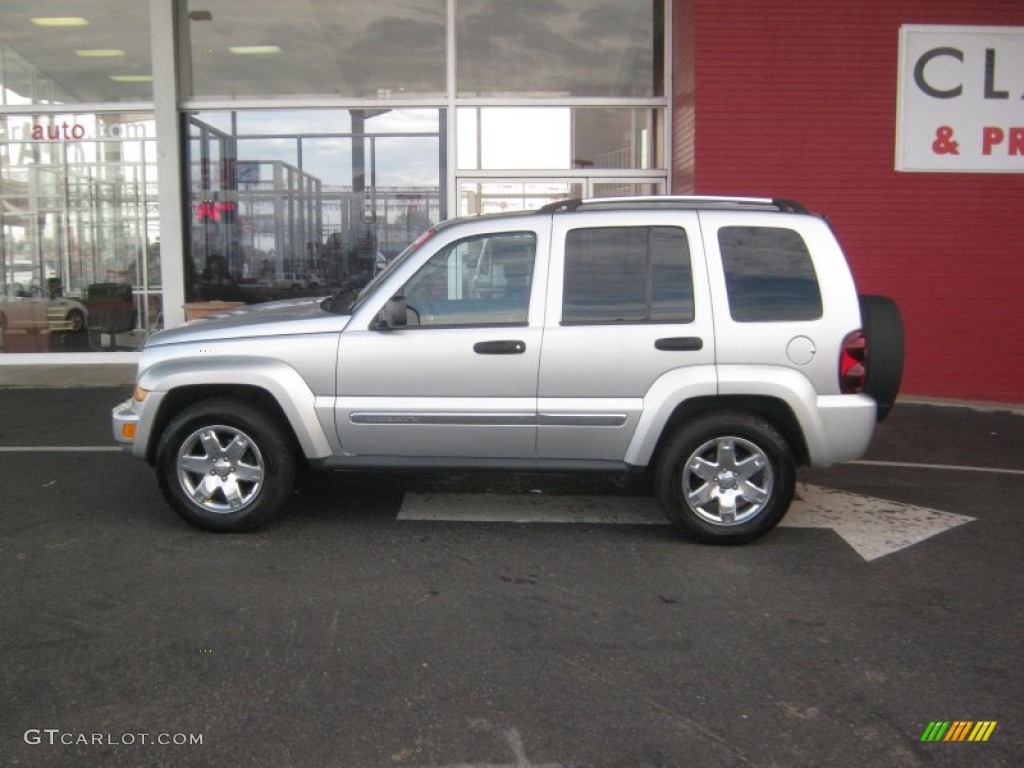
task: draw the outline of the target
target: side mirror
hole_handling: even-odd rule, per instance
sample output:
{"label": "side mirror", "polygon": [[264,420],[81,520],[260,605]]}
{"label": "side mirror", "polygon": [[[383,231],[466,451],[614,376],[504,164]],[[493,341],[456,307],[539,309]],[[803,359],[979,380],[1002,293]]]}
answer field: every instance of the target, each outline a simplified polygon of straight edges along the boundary
{"label": "side mirror", "polygon": [[392,297],[380,312],[374,327],[375,330],[386,330],[406,327],[408,323],[408,310],[405,297],[399,294]]}

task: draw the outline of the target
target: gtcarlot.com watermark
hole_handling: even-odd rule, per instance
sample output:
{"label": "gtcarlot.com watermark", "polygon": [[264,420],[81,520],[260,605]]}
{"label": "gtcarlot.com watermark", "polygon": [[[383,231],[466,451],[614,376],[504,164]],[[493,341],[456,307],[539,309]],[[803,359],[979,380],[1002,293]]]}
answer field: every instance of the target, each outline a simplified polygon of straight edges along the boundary
{"label": "gtcarlot.com watermark", "polygon": [[122,732],[90,733],[64,730],[55,728],[27,729],[23,736],[24,742],[29,745],[68,746],[107,746],[122,747],[145,746],[198,746],[203,744],[203,733],[141,732]]}

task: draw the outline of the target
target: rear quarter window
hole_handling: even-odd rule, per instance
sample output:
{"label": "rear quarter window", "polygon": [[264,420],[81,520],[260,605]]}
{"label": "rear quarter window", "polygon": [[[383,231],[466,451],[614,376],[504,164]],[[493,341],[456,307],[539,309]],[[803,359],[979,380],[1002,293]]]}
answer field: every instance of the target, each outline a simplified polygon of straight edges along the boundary
{"label": "rear quarter window", "polygon": [[807,321],[820,319],[823,313],[821,293],[811,257],[805,242],[799,233],[792,229],[773,227],[730,226],[721,228],[718,235],[731,317],[736,322],[764,322]]}

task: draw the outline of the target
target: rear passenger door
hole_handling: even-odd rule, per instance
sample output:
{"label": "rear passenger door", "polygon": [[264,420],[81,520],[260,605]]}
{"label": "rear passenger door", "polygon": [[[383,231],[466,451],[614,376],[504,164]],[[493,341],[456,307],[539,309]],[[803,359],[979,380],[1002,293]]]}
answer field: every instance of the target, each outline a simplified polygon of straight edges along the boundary
{"label": "rear passenger door", "polygon": [[713,394],[715,349],[712,314],[697,213],[690,211],[656,211],[640,215],[579,211],[554,215],[546,326],[538,389],[538,457],[622,460],[643,408],[643,399],[654,383],[671,372],[686,371]]}

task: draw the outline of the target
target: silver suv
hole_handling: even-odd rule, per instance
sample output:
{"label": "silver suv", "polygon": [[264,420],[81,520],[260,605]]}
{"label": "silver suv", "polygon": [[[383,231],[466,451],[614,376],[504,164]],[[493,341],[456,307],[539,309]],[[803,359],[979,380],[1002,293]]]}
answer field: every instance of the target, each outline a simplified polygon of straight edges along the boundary
{"label": "silver suv", "polygon": [[167,502],[190,523],[219,532],[257,527],[288,502],[299,466],[334,469],[537,470],[625,472],[650,468],[664,513],[684,533],[707,542],[743,542],[761,536],[776,525],[792,502],[797,465],[823,466],[860,457],[896,395],[902,371],[903,327],[894,303],[882,297],[858,297],[847,263],[828,223],[792,201],[751,198],[660,197],[561,201],[534,212],[450,220],[424,234],[358,293],[255,305],[153,335],[141,352],[135,396],[112,411],[114,436],[129,452],[152,463]]}

